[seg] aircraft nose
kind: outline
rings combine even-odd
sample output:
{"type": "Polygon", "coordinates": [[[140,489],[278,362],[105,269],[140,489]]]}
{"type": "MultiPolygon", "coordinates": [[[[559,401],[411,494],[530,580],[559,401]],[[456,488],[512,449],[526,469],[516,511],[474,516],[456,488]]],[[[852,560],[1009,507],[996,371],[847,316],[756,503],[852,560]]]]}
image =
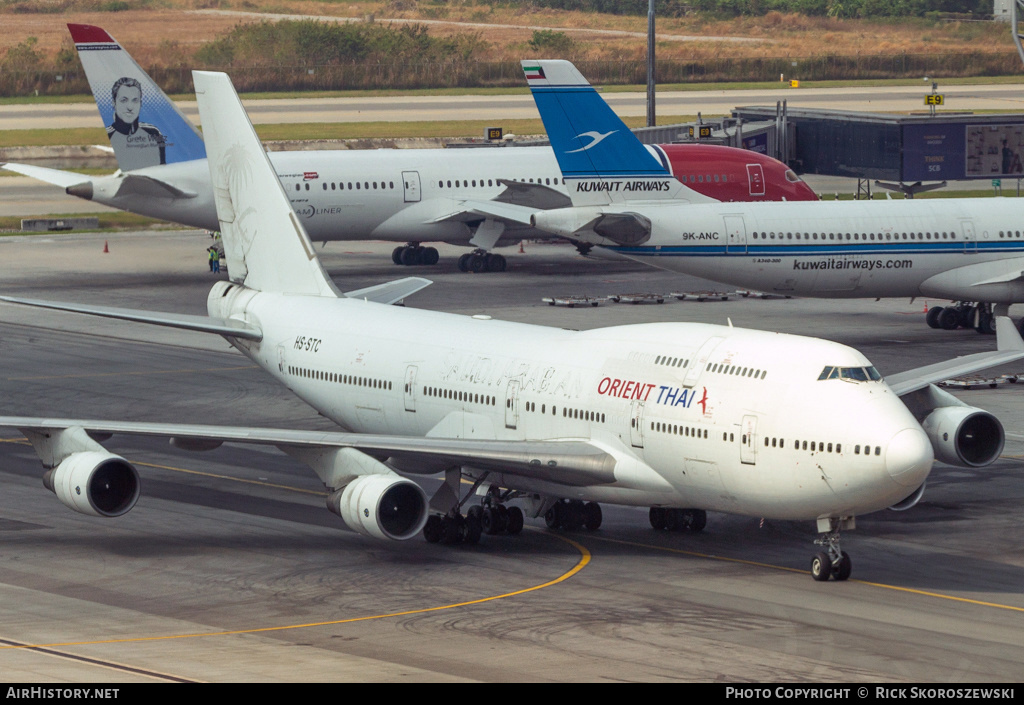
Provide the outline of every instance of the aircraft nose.
{"type": "Polygon", "coordinates": [[[898,484],[910,488],[918,487],[928,475],[934,461],[934,453],[930,441],[922,429],[904,429],[896,434],[885,447],[885,465],[889,474],[898,484]]]}

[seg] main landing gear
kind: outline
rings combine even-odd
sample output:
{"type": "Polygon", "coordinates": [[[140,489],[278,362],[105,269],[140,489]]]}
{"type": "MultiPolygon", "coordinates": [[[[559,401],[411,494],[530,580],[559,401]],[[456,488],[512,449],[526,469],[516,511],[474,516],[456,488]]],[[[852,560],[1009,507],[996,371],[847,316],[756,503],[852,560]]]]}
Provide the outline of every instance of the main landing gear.
{"type": "MultiPolygon", "coordinates": [[[[926,322],[931,328],[949,330],[960,328],[973,328],[980,334],[995,334],[995,319],[991,303],[975,303],[962,301],[948,307],[931,307],[926,314],[926,322]]],[[[1024,319],[1018,325],[1018,329],[1024,333],[1024,319]]]]}
{"type": "Polygon", "coordinates": [[[698,533],[706,527],[707,516],[705,510],[675,508],[651,507],[649,513],[649,519],[652,527],[658,530],[698,533]]]}
{"type": "Polygon", "coordinates": [[[854,517],[818,519],[818,526],[821,536],[815,540],[815,545],[822,547],[822,551],[816,554],[811,561],[811,574],[815,581],[827,581],[831,577],[838,581],[844,581],[849,578],[852,570],[852,564],[849,555],[845,552],[840,550],[840,528],[853,528],[854,522],[854,517]]]}
{"type": "Polygon", "coordinates": [[[518,535],[524,527],[524,513],[518,506],[506,506],[505,501],[511,497],[511,493],[501,493],[493,490],[485,496],[482,504],[471,506],[464,517],[455,506],[445,515],[433,515],[428,518],[423,530],[425,540],[430,543],[442,543],[450,545],[478,543],[483,534],[495,535],[499,534],[518,535]]]}
{"type": "Polygon", "coordinates": [[[392,257],[393,262],[397,265],[406,266],[435,265],[439,260],[439,253],[434,247],[423,247],[416,243],[411,243],[405,246],[401,246],[397,247],[393,250],[392,257]]]}
{"type": "Polygon", "coordinates": [[[584,528],[590,531],[595,531],[600,528],[603,518],[603,513],[599,504],[595,502],[585,502],[578,500],[564,500],[559,500],[548,509],[544,516],[547,527],[553,530],[575,531],[584,528]]]}
{"type": "Polygon", "coordinates": [[[489,272],[502,272],[506,270],[507,264],[506,259],[502,255],[490,253],[480,249],[461,255],[458,262],[459,271],[476,273],[489,272]]]}

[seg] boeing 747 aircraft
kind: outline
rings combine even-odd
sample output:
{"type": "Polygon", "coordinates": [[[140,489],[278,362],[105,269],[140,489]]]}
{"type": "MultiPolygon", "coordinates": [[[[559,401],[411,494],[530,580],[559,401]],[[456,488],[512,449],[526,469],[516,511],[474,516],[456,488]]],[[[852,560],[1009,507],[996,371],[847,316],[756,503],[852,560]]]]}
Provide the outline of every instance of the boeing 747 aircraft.
{"type": "Polygon", "coordinates": [[[883,378],[860,352],[822,339],[704,324],[663,323],[574,331],[391,306],[430,282],[410,278],[341,295],[319,264],[309,237],[225,74],[193,73],[207,142],[210,176],[231,279],[215,284],[207,299],[208,317],[3,298],[7,301],[219,334],[288,389],[340,426],[337,432],[0,416],[0,425],[22,429],[46,466],[45,483],[65,506],[89,516],[117,517],[131,510],[140,494],[140,475],[128,460],[108,452],[94,438],[118,433],[170,437],[180,449],[206,450],[225,442],[268,444],[311,466],[324,484],[327,507],[360,534],[383,539],[408,539],[423,531],[427,541],[476,542],[483,531],[519,533],[524,517],[544,517],[551,528],[596,530],[602,522],[601,502],[646,507],[653,527],[700,531],[709,510],[776,519],[815,521],[822,536],[810,567],[815,580],[848,579],[852,562],[839,545],[840,530],[853,528],[856,515],[894,506],[910,507],[920,498],[934,459],[975,468],[996,460],[1004,443],[1000,421],[931,385],[935,380],[1024,357],[1024,342],[1005,316],[998,319],[998,350],[883,378]],[[410,476],[441,474],[446,481],[430,499],[410,476]]]}
{"type": "MultiPolygon", "coordinates": [[[[394,249],[393,262],[404,265],[437,264],[437,248],[421,246],[422,242],[445,242],[475,248],[458,260],[463,271],[502,271],[506,265],[505,257],[489,251],[494,247],[514,244],[525,237],[551,237],[547,233],[519,224],[496,221],[461,205],[466,198],[490,200],[547,208],[570,205],[554,156],[548,146],[486,149],[369,150],[272,152],[271,160],[293,206],[314,241],[381,240],[402,243],[394,249]]],[[[63,187],[71,195],[127,211],[209,230],[218,229],[203,140],[198,131],[133,59],[106,31],[95,26],[68,24],[121,170],[110,176],[93,177],[30,165],[7,163],[4,168],[63,187]]],[[[749,151],[719,145],[667,145],[645,147],[673,176],[693,189],[692,198],[703,200],[814,200],[815,193],[781,162],[749,151]]]]}
{"type": "MultiPolygon", "coordinates": [[[[1024,233],[1020,221],[1020,201],[1008,198],[985,198],[789,203],[694,203],[667,170],[653,158],[570,62],[563,61],[523,61],[524,69],[569,189],[572,207],[541,210],[505,206],[491,210],[495,217],[507,217],[559,235],[608,248],[637,261],[746,288],[789,295],[831,298],[930,297],[977,303],[929,310],[927,322],[935,327],[952,328],[966,324],[990,334],[995,328],[991,305],[1024,302],[1024,233]],[[608,136],[597,143],[589,139],[594,133],[608,136]]],[[[488,204],[472,204],[486,213],[488,204]]]]}

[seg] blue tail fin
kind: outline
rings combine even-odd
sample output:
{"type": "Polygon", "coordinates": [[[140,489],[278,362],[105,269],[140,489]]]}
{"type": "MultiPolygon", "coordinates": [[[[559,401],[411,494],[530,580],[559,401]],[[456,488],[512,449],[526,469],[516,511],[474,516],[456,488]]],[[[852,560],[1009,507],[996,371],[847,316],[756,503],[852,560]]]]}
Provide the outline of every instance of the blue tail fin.
{"type": "Polygon", "coordinates": [[[561,60],[521,61],[531,90],[574,205],[586,205],[643,200],[679,199],[704,202],[712,200],[688,189],[673,177],[666,165],[645,147],[572,64],[561,60]]]}
{"type": "Polygon", "coordinates": [[[202,137],[195,127],[121,46],[102,28],[87,25],[67,24],[70,31],[121,170],[128,171],[158,164],[167,164],[205,158],[206,152],[202,137]]]}

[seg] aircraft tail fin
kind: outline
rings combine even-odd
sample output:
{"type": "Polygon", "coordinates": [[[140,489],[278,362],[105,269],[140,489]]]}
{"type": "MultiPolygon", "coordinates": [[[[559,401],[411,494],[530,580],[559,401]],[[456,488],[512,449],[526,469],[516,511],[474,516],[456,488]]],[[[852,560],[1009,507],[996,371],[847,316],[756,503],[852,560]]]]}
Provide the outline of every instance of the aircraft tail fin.
{"type": "Polygon", "coordinates": [[[522,66],[574,205],[595,205],[641,201],[684,200],[695,202],[710,202],[714,200],[691,190],[674,178],[666,165],[645,147],[575,67],[572,63],[562,60],[523,60],[522,66]]]}
{"type": "Polygon", "coordinates": [[[224,73],[193,71],[198,105],[205,136],[212,184],[229,273],[232,280],[259,291],[326,296],[340,295],[322,267],[306,232],[300,223],[228,76],[224,73]]]}
{"type": "Polygon", "coordinates": [[[205,158],[206,154],[203,138],[196,128],[119,43],[100,27],[77,24],[67,24],[121,170],[128,171],[158,164],[166,164],[205,158]]]}

